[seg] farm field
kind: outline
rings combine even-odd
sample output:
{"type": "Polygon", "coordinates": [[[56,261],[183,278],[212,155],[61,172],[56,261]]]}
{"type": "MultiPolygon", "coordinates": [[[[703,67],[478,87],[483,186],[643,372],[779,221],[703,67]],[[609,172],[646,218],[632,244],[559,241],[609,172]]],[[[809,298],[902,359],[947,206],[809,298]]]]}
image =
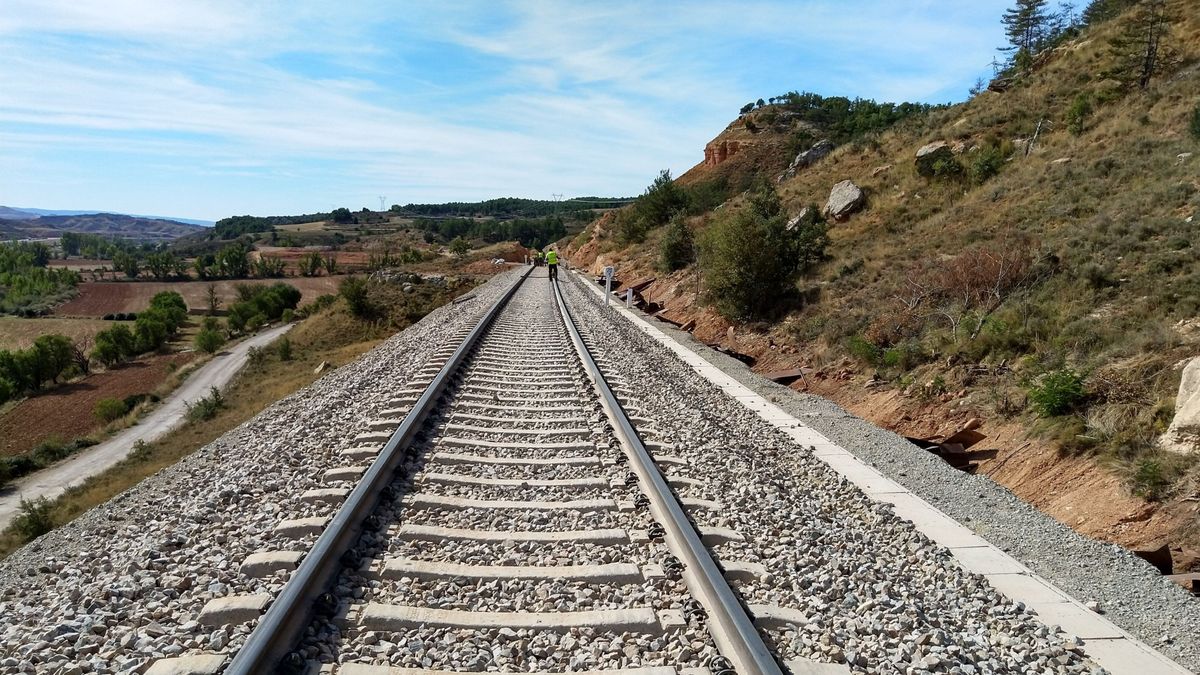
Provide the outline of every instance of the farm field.
{"type": "Polygon", "coordinates": [[[32,346],[36,338],[43,335],[58,334],[64,335],[73,341],[94,335],[98,332],[114,326],[114,322],[88,318],[79,319],[75,318],[46,317],[36,318],[21,318],[10,316],[0,316],[0,350],[9,350],[24,349],[32,346]]]}
{"type": "Polygon", "coordinates": [[[122,399],[131,395],[154,392],[179,368],[195,359],[198,353],[186,352],[144,357],[112,369],[25,399],[0,413],[0,455],[13,456],[29,452],[39,444],[51,439],[68,441],[85,436],[101,426],[93,414],[96,403],[103,398],[122,399]]]}
{"type": "Polygon", "coordinates": [[[55,315],[61,317],[99,317],[110,313],[142,311],[148,307],[150,300],[156,293],[164,291],[175,291],[181,294],[190,310],[206,310],[208,306],[207,288],[214,284],[225,308],[237,298],[235,287],[240,284],[256,285],[283,282],[295,287],[303,293],[302,305],[324,294],[335,294],[341,277],[291,277],[280,279],[259,279],[171,282],[84,282],[78,285],[78,296],[55,308],[55,315]]]}

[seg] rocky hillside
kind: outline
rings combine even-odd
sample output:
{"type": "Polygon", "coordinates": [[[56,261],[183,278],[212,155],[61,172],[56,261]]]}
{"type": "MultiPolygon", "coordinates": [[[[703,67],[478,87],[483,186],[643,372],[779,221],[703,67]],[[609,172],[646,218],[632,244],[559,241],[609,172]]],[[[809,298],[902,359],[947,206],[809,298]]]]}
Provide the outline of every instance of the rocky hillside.
{"type": "Polygon", "coordinates": [[[1200,138],[1190,129],[1200,112],[1200,19],[1192,2],[1167,2],[1173,19],[1163,66],[1144,90],[1113,78],[1119,60],[1113,44],[1136,18],[1132,12],[1089,27],[964,103],[908,118],[883,131],[834,140],[819,126],[798,132],[781,105],[767,105],[741,115],[704,150],[704,160],[675,182],[694,191],[715,184],[732,196],[717,208],[688,216],[687,227],[697,236],[749,203],[743,190],[767,176],[793,223],[809,203],[825,212],[829,240],[822,262],[806,270],[767,321],[739,322],[717,312],[706,293],[715,282],[704,258],[669,274],[661,268],[660,248],[670,227],[653,230],[645,243],[629,246],[613,235],[614,213],[593,224],[567,248],[572,262],[596,270],[615,263],[624,282],[644,282],[640,291],[662,317],[688,327],[699,338],[742,354],[762,373],[802,369],[792,386],[832,398],[864,417],[912,437],[941,440],[967,427],[984,438],[955,460],[996,479],[1033,504],[1082,532],[1137,549],[1176,548],[1164,568],[1179,571],[1196,565],[1188,550],[1200,549],[1200,473],[1194,424],[1175,412],[1183,366],[1200,354],[1200,235],[1200,138]]]}

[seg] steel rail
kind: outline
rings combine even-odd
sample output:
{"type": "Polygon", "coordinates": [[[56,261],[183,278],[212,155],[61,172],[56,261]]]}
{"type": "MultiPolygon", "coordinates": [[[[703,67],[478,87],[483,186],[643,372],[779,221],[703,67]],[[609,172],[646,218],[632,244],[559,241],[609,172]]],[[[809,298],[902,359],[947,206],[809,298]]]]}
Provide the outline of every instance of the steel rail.
{"type": "Polygon", "coordinates": [[[552,285],[560,313],[585,369],[600,395],[602,403],[650,502],[651,512],[666,532],[665,539],[670,550],[685,566],[684,580],[689,590],[705,609],[713,636],[722,655],[731,662],[737,673],[748,675],[782,675],[783,671],[757,631],[749,614],[729,585],[717,563],[702,543],[700,537],[608,385],[585,344],[555,280],[552,285]]]}
{"type": "Polygon", "coordinates": [[[362,533],[364,523],[376,508],[384,489],[390,484],[407,448],[465,358],[532,270],[530,266],[490,308],[447,361],[410,410],[367,471],[327,526],[224,672],[224,675],[259,675],[276,672],[293,672],[293,668],[305,669],[305,663],[283,663],[313,619],[318,598],[336,581],[336,576],[345,565],[342,557],[351,549],[362,533]]]}

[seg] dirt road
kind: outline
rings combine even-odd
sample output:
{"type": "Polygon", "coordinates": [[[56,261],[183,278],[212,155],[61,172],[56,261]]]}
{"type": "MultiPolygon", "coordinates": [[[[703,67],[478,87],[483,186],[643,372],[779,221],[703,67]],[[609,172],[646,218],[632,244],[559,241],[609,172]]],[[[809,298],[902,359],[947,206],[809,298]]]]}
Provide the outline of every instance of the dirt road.
{"type": "Polygon", "coordinates": [[[89,477],[105,470],[122,460],[138,440],[150,442],[166,434],[182,422],[186,411],[186,403],[194,401],[206,395],[211,387],[223,388],[244,365],[250,348],[268,344],[289,330],[295,324],[287,324],[260,333],[219,354],[193,374],[157,408],[136,425],[97,445],[87,449],[63,462],[15,481],[0,491],[0,529],[6,527],[18,512],[21,499],[55,498],[71,486],[81,483],[89,477]]]}

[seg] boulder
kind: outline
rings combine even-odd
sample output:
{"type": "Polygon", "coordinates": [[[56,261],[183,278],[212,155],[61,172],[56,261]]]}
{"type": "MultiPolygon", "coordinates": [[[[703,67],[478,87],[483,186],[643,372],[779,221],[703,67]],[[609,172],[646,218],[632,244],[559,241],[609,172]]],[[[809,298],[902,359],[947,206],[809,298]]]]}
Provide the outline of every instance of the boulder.
{"type": "Polygon", "coordinates": [[[1190,454],[1200,452],[1200,356],[1189,360],[1184,367],[1176,400],[1176,408],[1174,417],[1167,431],[1159,439],[1160,446],[1165,450],[1182,454],[1190,454]]]}
{"type": "Polygon", "coordinates": [[[780,181],[794,177],[799,169],[806,168],[810,166],[831,153],[836,147],[833,142],[827,139],[822,139],[809,148],[809,149],[798,154],[780,177],[780,181]]]}
{"type": "Polygon", "coordinates": [[[799,168],[811,166],[812,164],[830,154],[836,147],[833,142],[827,139],[822,139],[816,143],[806,151],[799,153],[794,159],[790,166],[799,168]]]}
{"type": "Polygon", "coordinates": [[[816,216],[814,207],[804,206],[799,214],[789,220],[786,224],[786,230],[790,232],[795,230],[799,225],[805,222],[815,220],[816,216]]]}
{"type": "Polygon", "coordinates": [[[926,177],[934,175],[934,166],[941,160],[953,161],[954,153],[950,145],[944,141],[936,141],[920,148],[916,154],[916,167],[919,174],[926,177]]]}
{"type": "Polygon", "coordinates": [[[861,188],[850,180],[845,180],[833,186],[823,212],[826,216],[838,221],[844,221],[853,213],[862,207],[865,202],[865,196],[861,188]]]}

